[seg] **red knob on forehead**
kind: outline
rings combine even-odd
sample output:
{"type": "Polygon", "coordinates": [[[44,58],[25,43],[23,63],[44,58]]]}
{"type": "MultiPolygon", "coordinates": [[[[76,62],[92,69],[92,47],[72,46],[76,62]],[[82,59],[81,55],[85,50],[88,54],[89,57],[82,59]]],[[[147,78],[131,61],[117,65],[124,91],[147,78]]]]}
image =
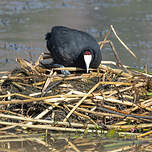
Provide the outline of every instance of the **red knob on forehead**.
{"type": "Polygon", "coordinates": [[[86,51],[85,50],[84,55],[91,55],[91,52],[90,51],[86,51]]]}

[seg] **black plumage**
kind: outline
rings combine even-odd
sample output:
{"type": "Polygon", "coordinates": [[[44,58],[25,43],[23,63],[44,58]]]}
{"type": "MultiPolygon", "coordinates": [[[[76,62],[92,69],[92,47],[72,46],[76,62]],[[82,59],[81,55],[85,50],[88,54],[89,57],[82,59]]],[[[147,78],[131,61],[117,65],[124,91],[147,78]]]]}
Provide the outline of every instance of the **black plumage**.
{"type": "Polygon", "coordinates": [[[90,66],[88,67],[97,68],[101,62],[102,57],[101,54],[100,48],[97,42],[92,36],[85,32],[70,28],[62,26],[56,26],[52,28],[52,31],[46,34],[47,46],[47,47],[50,52],[52,57],[53,57],[54,63],[60,64],[67,67],[73,66],[75,67],[86,68],[86,65],[84,59],[84,54],[88,54],[89,51],[92,57],[91,59],[90,66]]]}

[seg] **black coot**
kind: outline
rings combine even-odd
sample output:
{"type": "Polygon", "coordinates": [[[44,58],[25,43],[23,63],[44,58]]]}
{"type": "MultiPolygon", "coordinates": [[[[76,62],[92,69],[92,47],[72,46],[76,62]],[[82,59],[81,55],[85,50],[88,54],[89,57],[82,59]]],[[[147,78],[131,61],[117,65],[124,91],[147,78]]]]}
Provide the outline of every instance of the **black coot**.
{"type": "Polygon", "coordinates": [[[46,34],[47,46],[48,49],[53,57],[54,63],[62,65],[68,67],[75,67],[86,68],[88,74],[89,67],[93,68],[97,68],[101,62],[102,57],[101,54],[100,48],[97,42],[92,36],[85,32],[70,28],[62,26],[56,26],[52,28],[52,31],[46,34]]]}

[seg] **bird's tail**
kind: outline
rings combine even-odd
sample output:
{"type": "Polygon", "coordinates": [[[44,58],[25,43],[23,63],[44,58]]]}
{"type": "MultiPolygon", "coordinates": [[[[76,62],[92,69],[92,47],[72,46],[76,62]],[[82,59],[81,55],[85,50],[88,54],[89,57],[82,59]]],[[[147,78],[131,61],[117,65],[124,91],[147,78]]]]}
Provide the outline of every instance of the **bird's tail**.
{"type": "Polygon", "coordinates": [[[48,32],[45,36],[45,40],[49,40],[51,36],[51,32],[48,32]]]}

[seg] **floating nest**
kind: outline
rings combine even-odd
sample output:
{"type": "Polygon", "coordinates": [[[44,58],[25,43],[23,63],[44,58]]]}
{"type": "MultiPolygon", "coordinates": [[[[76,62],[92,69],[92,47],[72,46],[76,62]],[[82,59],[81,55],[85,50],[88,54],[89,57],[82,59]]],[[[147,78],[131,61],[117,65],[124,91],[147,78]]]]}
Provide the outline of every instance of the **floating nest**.
{"type": "Polygon", "coordinates": [[[127,134],[136,135],[140,137],[151,134],[152,122],[152,99],[151,95],[152,85],[151,75],[144,72],[140,72],[136,70],[130,69],[119,62],[121,68],[112,68],[109,66],[101,64],[98,69],[91,69],[89,74],[85,73],[83,69],[71,67],[65,68],[51,68],[49,69],[41,65],[40,62],[45,56],[41,55],[35,63],[27,61],[19,57],[17,61],[21,67],[7,73],[1,72],[0,83],[1,88],[0,93],[0,122],[1,126],[0,130],[6,130],[18,127],[22,129],[26,129],[29,128],[42,130],[42,129],[55,131],[80,132],[90,132],[103,133],[104,131],[113,130],[120,134],[127,134]],[[60,70],[67,70],[71,71],[71,74],[66,76],[60,73],[60,70]]]}

